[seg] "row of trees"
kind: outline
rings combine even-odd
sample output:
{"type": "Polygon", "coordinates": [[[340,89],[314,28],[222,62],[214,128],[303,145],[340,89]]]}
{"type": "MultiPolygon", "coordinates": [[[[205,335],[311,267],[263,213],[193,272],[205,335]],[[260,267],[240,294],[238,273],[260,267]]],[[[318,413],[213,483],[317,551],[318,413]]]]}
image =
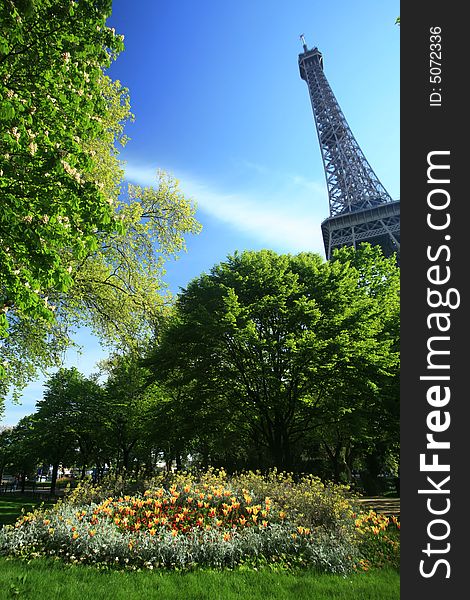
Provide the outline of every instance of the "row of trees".
{"type": "Polygon", "coordinates": [[[124,187],[118,147],[127,142],[123,126],[132,119],[128,90],[105,74],[108,67],[123,49],[123,38],[105,24],[111,10],[111,0],[5,0],[0,5],[0,402],[10,391],[16,392],[40,371],[59,364],[77,323],[85,324],[118,351],[104,366],[103,379],[85,378],[74,370],[61,370],[50,379],[36,412],[2,435],[2,464],[25,474],[41,460],[53,465],[55,478],[59,463],[104,469],[105,464],[117,472],[152,473],[160,456],[181,463],[222,465],[230,469],[275,467],[311,471],[340,480],[349,480],[354,469],[375,480],[380,472],[396,464],[398,440],[398,270],[393,259],[383,259],[378,248],[341,249],[329,263],[314,254],[278,255],[269,251],[237,253],[190,283],[174,303],[164,293],[163,264],[184,248],[184,235],[200,231],[191,205],[172,178],[160,172],[155,188],[124,187]]]}
{"type": "Polygon", "coordinates": [[[353,470],[361,473],[364,487],[373,493],[380,474],[397,469],[399,433],[399,273],[393,258],[384,259],[379,249],[364,245],[359,251],[344,247],[327,263],[316,254],[282,255],[267,251],[237,253],[187,285],[151,343],[137,353],[116,355],[101,366],[104,381],[83,377],[75,369],[61,370],[49,380],[43,400],[38,403],[37,412],[3,435],[18,454],[53,464],[55,478],[59,463],[103,470],[105,466],[139,476],[151,476],[162,458],[177,465],[222,466],[231,470],[277,467],[281,469],[313,472],[329,479],[350,481],[353,470]]]}
{"type": "Polygon", "coordinates": [[[99,477],[110,466],[115,473],[123,473],[127,470],[141,474],[139,459],[145,467],[146,474],[150,473],[155,465],[153,459],[146,451],[152,452],[152,445],[146,445],[146,439],[152,430],[143,426],[150,407],[157,399],[144,392],[141,369],[128,357],[116,357],[107,367],[108,379],[105,385],[99,385],[97,376],[85,377],[74,368],[60,369],[48,380],[43,398],[37,404],[37,412],[21,419],[17,426],[3,431],[0,435],[0,470],[21,474],[22,478],[33,475],[39,465],[52,465],[52,487],[54,491],[60,465],[79,469],[83,477],[87,469],[94,468],[99,477]]]}

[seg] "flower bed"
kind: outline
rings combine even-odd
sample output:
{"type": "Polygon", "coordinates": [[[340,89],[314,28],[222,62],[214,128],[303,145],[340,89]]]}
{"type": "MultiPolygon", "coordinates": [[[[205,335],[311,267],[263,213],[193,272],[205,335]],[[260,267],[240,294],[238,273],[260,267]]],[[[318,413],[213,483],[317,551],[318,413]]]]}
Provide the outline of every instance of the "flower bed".
{"type": "Polygon", "coordinates": [[[188,485],[180,492],[175,485],[168,490],[161,488],[153,492],[146,491],[143,498],[126,496],[118,499],[109,498],[94,509],[93,525],[104,519],[112,520],[120,531],[133,531],[146,530],[150,535],[154,535],[159,527],[170,530],[173,536],[193,530],[209,530],[213,528],[235,531],[257,525],[266,528],[270,522],[282,520],[286,513],[272,514],[271,509],[272,502],[268,496],[260,504],[255,504],[247,489],[243,491],[243,498],[237,498],[230,489],[212,486],[192,487],[188,485]]]}
{"type": "Polygon", "coordinates": [[[172,568],[187,569],[203,566],[221,568],[247,564],[252,566],[269,564],[276,568],[310,567],[322,572],[347,573],[354,569],[386,564],[397,549],[398,542],[388,543],[391,520],[385,521],[371,512],[367,516],[356,516],[339,487],[321,488],[318,480],[310,478],[294,484],[288,477],[283,494],[278,474],[271,486],[276,499],[264,494],[269,489],[258,480],[259,475],[250,478],[251,488],[239,486],[247,482],[247,476],[237,480],[209,473],[197,480],[181,474],[170,486],[154,485],[141,494],[110,496],[100,502],[83,500],[91,491],[74,490],[70,497],[49,510],[30,513],[18,520],[15,525],[0,531],[0,553],[28,557],[44,555],[60,557],[70,562],[90,563],[108,566],[114,565],[135,568],[172,568]],[[316,499],[320,508],[308,505],[316,499]]]}

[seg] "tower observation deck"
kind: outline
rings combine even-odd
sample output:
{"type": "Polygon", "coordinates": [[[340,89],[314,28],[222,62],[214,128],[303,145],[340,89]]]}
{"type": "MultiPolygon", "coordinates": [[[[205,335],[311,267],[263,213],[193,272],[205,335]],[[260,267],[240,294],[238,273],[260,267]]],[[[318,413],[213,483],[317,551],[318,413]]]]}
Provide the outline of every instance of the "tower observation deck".
{"type": "Polygon", "coordinates": [[[329,198],[330,216],[321,223],[326,257],[330,259],[334,248],[345,246],[356,246],[363,242],[368,242],[374,245],[380,245],[385,256],[396,253],[399,260],[400,244],[400,201],[392,199],[379,180],[369,164],[352,133],[323,71],[323,57],[318,48],[308,49],[303,36],[301,36],[304,51],[299,56],[300,77],[307,83],[323,161],[329,198]]]}

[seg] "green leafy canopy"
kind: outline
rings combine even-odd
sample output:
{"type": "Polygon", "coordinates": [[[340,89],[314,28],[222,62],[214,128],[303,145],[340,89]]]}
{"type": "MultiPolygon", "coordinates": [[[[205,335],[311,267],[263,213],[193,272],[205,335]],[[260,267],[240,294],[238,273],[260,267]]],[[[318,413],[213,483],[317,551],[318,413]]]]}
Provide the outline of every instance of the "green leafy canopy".
{"type": "Polygon", "coordinates": [[[177,181],[159,172],[155,189],[130,186],[127,196],[122,193],[123,170],[117,146],[126,144],[123,125],[132,118],[128,90],[103,72],[123,49],[123,38],[105,24],[112,8],[109,1],[7,0],[0,5],[0,342],[0,390],[4,395],[11,385],[19,389],[38,372],[59,363],[65,349],[71,344],[70,330],[83,322],[110,343],[126,345],[139,343],[155,331],[167,300],[162,295],[165,259],[184,249],[184,234],[199,232],[200,226],[194,218],[195,209],[179,190],[177,181]]]}

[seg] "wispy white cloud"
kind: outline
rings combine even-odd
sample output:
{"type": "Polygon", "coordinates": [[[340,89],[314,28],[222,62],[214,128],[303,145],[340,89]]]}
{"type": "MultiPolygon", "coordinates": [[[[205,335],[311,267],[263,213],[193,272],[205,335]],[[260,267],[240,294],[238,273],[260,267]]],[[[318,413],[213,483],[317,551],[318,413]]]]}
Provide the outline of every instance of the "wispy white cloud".
{"type": "MultiPolygon", "coordinates": [[[[243,189],[226,191],[223,186],[201,180],[187,174],[172,172],[180,181],[182,191],[194,200],[202,211],[275,250],[281,252],[315,251],[323,254],[323,242],[321,237],[320,224],[327,212],[327,192],[323,182],[313,181],[295,174],[276,172],[261,164],[242,162],[236,165],[246,177],[240,177],[245,182],[243,189]]],[[[69,350],[64,362],[65,367],[74,365],[87,376],[96,370],[97,362],[106,356],[105,350],[91,340],[89,331],[77,331],[76,342],[87,350],[81,353],[74,349],[69,350]]],[[[4,417],[0,421],[0,425],[15,424],[23,415],[34,413],[36,401],[42,397],[45,377],[41,377],[25,389],[20,406],[7,401],[4,417]]],[[[128,162],[126,166],[126,177],[129,182],[144,186],[156,184],[156,166],[128,162]]]]}
{"type": "MultiPolygon", "coordinates": [[[[255,183],[251,179],[249,189],[227,191],[217,185],[197,179],[190,175],[174,173],[179,180],[184,193],[194,199],[201,210],[238,230],[279,251],[293,252],[312,251],[323,253],[323,245],[320,228],[320,221],[326,216],[327,206],[327,197],[325,185],[321,182],[311,181],[302,176],[270,172],[268,168],[250,163],[245,165],[247,169],[255,170],[265,178],[265,182],[260,184],[259,177],[255,183]]],[[[142,185],[154,185],[156,167],[127,163],[126,168],[126,177],[130,182],[142,185]]]]}

